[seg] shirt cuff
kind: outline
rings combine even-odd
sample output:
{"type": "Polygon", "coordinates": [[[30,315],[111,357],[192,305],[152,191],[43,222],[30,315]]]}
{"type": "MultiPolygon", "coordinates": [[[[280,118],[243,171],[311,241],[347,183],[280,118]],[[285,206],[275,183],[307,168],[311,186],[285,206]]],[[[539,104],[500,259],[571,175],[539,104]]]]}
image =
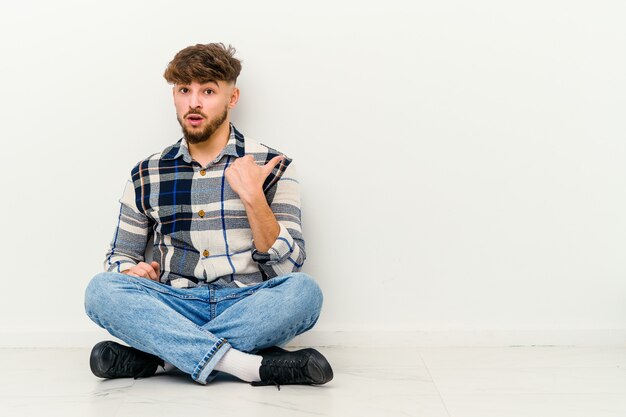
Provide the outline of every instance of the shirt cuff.
{"type": "Polygon", "coordinates": [[[117,261],[108,265],[106,269],[106,272],[121,272],[129,269],[136,265],[136,263],[128,262],[129,261],[123,262],[117,261]]]}
{"type": "Polygon", "coordinates": [[[274,265],[283,261],[293,252],[295,245],[293,238],[285,226],[279,223],[280,229],[279,235],[272,246],[265,252],[258,251],[254,246],[254,242],[253,241],[252,259],[258,263],[266,265],[274,265]]]}

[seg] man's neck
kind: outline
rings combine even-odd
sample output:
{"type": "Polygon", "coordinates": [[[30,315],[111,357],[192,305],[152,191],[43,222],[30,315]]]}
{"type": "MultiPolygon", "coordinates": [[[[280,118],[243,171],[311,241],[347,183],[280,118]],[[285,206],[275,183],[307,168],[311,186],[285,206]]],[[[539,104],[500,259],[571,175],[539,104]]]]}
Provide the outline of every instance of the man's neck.
{"type": "Polygon", "coordinates": [[[215,159],[226,145],[228,143],[230,132],[230,124],[228,118],[213,134],[209,139],[203,142],[195,144],[187,143],[191,157],[204,167],[215,159]]]}

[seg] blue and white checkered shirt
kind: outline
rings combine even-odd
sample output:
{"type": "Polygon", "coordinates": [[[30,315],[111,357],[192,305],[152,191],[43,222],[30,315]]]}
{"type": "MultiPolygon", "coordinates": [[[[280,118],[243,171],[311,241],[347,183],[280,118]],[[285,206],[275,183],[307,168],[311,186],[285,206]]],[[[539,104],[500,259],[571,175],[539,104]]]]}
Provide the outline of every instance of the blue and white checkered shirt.
{"type": "Polygon", "coordinates": [[[146,262],[145,250],[149,240],[153,245],[152,256],[161,266],[160,281],[175,287],[193,287],[208,282],[224,286],[239,286],[252,285],[276,276],[299,270],[305,259],[305,243],[302,237],[299,186],[293,161],[288,158],[276,166],[263,185],[264,194],[280,226],[280,236],[266,253],[255,249],[244,205],[229,185],[223,173],[236,158],[251,154],[258,165],[264,165],[280,152],[246,138],[231,125],[228,143],[216,159],[204,167],[191,158],[185,139],[141,161],[133,168],[122,197],[117,227],[104,263],[105,270],[121,272],[142,261],[146,262]]]}

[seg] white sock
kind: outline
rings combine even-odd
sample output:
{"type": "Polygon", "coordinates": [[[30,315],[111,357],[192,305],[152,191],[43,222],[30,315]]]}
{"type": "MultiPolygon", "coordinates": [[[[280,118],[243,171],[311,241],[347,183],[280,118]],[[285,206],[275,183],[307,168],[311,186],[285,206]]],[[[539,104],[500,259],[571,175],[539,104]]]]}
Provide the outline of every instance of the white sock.
{"type": "Polygon", "coordinates": [[[224,372],[232,375],[246,382],[261,381],[259,372],[262,361],[262,356],[249,354],[231,348],[227,352],[215,366],[215,370],[224,372]]]}

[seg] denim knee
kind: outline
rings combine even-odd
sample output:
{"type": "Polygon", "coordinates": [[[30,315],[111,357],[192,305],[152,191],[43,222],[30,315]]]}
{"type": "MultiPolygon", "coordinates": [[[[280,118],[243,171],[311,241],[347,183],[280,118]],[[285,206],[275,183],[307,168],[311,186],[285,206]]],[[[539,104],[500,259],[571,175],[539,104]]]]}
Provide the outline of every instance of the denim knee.
{"type": "Polygon", "coordinates": [[[93,315],[98,315],[106,306],[110,304],[110,295],[112,288],[115,284],[115,273],[102,272],[94,276],[89,283],[85,291],[85,295],[84,304],[87,315],[93,319],[93,315]]]}
{"type": "Polygon", "coordinates": [[[285,282],[289,284],[289,290],[293,293],[294,298],[298,300],[298,304],[302,310],[306,310],[306,316],[315,317],[315,321],[319,317],[323,301],[323,295],[319,286],[312,277],[304,273],[292,273],[289,279],[285,282]]]}

